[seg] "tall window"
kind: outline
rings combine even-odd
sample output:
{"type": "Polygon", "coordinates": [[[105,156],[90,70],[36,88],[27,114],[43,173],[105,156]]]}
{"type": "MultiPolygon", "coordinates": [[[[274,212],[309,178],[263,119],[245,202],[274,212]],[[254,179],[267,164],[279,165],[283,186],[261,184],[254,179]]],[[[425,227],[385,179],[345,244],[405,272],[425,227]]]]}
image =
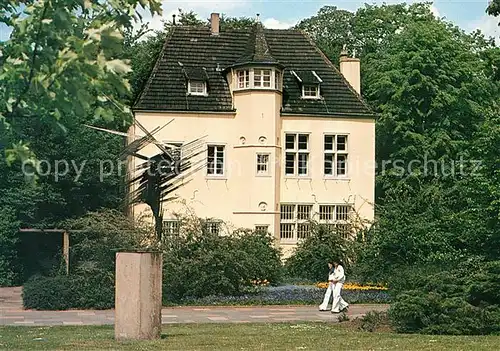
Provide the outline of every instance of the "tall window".
{"type": "Polygon", "coordinates": [[[309,98],[316,99],[320,97],[319,92],[319,85],[306,85],[302,87],[302,97],[305,98],[309,98]]]}
{"type": "Polygon", "coordinates": [[[254,69],[254,87],[259,88],[259,87],[266,88],[270,88],[271,86],[271,70],[259,69],[254,69]]]}
{"type": "Polygon", "coordinates": [[[238,80],[238,88],[240,89],[249,88],[250,84],[250,74],[249,70],[241,70],[237,72],[238,80]]]}
{"type": "Polygon", "coordinates": [[[285,139],[285,174],[289,176],[307,176],[309,173],[309,134],[286,134],[285,139]]]}
{"type": "Polygon", "coordinates": [[[336,228],[336,229],[344,238],[348,238],[350,236],[349,217],[352,212],[352,205],[319,205],[319,223],[326,225],[332,229],[336,228]]]}
{"type": "Polygon", "coordinates": [[[257,175],[268,175],[269,173],[269,159],[270,155],[268,154],[257,154],[257,175]]]}
{"type": "Polygon", "coordinates": [[[206,83],[203,81],[196,81],[190,80],[188,83],[188,90],[189,94],[194,95],[205,95],[207,94],[206,83]]]}
{"type": "Polygon", "coordinates": [[[280,225],[280,238],[284,241],[294,241],[307,238],[311,233],[310,221],[312,217],[312,205],[302,204],[281,204],[280,225]]]}
{"type": "Polygon", "coordinates": [[[224,153],[225,147],[222,145],[208,145],[207,164],[207,175],[224,175],[224,153]]]}
{"type": "Polygon", "coordinates": [[[275,89],[280,90],[282,90],[282,83],[281,72],[277,71],[275,71],[275,89]]]}
{"type": "Polygon", "coordinates": [[[163,223],[163,234],[167,236],[178,235],[180,230],[180,222],[177,220],[165,220],[163,223]]]}
{"type": "Polygon", "coordinates": [[[347,135],[324,135],[324,174],[327,176],[337,176],[341,177],[347,175],[348,154],[347,143],[347,135]]]}
{"type": "Polygon", "coordinates": [[[218,220],[206,220],[205,225],[205,231],[211,234],[220,234],[221,222],[218,220]]]}

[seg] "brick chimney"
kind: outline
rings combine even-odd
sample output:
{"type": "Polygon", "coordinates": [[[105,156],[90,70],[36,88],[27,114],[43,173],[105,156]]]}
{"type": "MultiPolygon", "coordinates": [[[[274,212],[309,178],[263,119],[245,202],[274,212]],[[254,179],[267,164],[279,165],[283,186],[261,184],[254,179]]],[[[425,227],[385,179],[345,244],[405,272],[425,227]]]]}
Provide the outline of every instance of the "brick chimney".
{"type": "Polygon", "coordinates": [[[210,22],[211,24],[211,31],[212,35],[219,35],[219,28],[220,22],[219,13],[212,13],[210,22]]]}
{"type": "Polygon", "coordinates": [[[340,54],[340,71],[344,77],[354,89],[358,94],[361,94],[360,87],[360,60],[357,58],[349,57],[347,52],[345,46],[344,47],[340,54]]]}

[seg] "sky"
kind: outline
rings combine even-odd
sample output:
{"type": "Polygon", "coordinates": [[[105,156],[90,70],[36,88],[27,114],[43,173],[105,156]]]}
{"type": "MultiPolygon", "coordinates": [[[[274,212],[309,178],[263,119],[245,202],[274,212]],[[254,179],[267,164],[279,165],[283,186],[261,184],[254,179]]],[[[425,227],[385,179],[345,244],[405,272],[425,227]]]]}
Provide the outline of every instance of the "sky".
{"type": "MultiPolygon", "coordinates": [[[[338,1],[316,0],[193,0],[186,1],[177,0],[162,1],[163,15],[152,18],[147,16],[143,19],[148,22],[153,29],[160,29],[162,25],[162,19],[171,19],[173,14],[180,8],[186,11],[192,10],[199,14],[201,18],[208,19],[211,12],[219,12],[231,17],[255,17],[258,12],[261,20],[266,27],[279,29],[292,27],[300,20],[315,15],[321,7],[328,5],[347,10],[354,11],[365,3],[376,4],[402,2],[393,0],[379,1],[372,1],[344,0],[338,1]]],[[[500,45],[500,29],[498,25],[500,18],[496,18],[486,15],[485,10],[489,0],[436,0],[431,7],[436,16],[443,17],[468,31],[480,28],[484,33],[495,37],[500,45]]],[[[0,40],[6,40],[10,32],[9,29],[0,26],[0,40]]]]}

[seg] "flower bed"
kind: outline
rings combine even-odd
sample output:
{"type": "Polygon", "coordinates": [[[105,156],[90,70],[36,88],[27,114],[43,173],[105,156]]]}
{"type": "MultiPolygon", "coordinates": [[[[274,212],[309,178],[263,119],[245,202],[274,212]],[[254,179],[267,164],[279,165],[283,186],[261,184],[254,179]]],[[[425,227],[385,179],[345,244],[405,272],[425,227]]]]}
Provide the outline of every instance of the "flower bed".
{"type": "MultiPolygon", "coordinates": [[[[261,287],[250,290],[245,294],[238,296],[210,296],[203,298],[185,298],[175,305],[270,305],[315,305],[321,303],[326,289],[315,286],[299,285],[285,285],[274,287],[261,287]]],[[[380,289],[346,289],[343,293],[343,298],[351,304],[362,303],[389,303],[389,296],[386,290],[380,289]]],[[[174,305],[169,303],[168,305],[174,305]]]]}
{"type": "MultiPolygon", "coordinates": [[[[374,290],[387,291],[388,289],[389,288],[383,286],[373,285],[361,285],[356,283],[348,282],[343,285],[343,290],[348,290],[369,291],[374,290]]],[[[328,282],[320,282],[315,285],[315,286],[322,289],[326,289],[328,286],[328,282]]]]}

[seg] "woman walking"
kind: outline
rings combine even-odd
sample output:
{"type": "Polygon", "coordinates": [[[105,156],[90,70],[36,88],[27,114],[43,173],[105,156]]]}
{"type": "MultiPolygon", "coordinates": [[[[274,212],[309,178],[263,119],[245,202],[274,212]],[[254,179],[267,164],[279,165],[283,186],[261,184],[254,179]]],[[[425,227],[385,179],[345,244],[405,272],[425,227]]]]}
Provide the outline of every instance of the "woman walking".
{"type": "Polygon", "coordinates": [[[333,281],[334,277],[334,268],[333,261],[329,261],[328,264],[329,269],[328,278],[328,287],[325,293],[323,301],[319,308],[320,311],[327,311],[330,298],[332,294],[334,287],[333,281]]]}
{"type": "Polygon", "coordinates": [[[343,267],[340,260],[337,259],[333,261],[334,270],[332,282],[334,284],[332,292],[333,296],[332,310],[330,311],[333,313],[339,313],[344,310],[348,308],[349,304],[341,297],[341,292],[343,285],[345,281],[345,275],[343,267]]]}

